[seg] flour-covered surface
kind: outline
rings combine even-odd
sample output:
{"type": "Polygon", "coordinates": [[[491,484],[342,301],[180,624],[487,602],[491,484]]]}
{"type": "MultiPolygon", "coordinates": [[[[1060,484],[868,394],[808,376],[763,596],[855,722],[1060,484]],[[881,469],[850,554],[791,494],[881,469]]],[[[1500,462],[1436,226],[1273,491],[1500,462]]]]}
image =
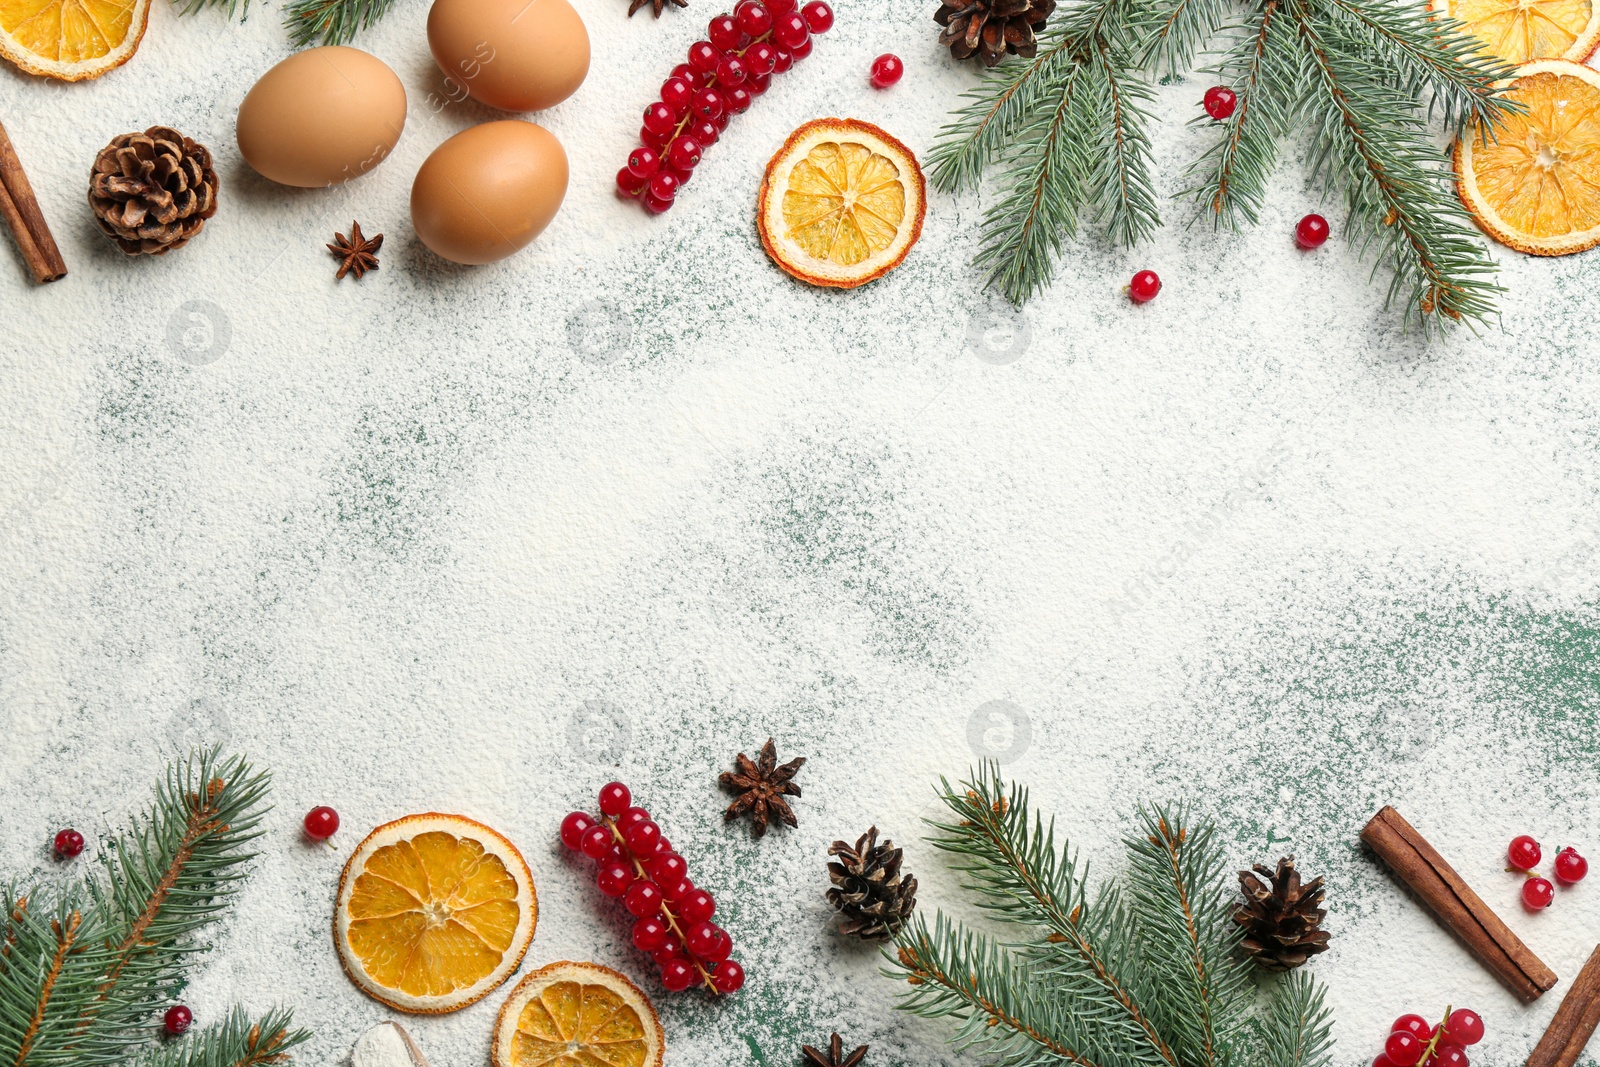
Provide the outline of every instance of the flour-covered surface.
{"type": "MultiPolygon", "coordinates": [[[[315,1034],[301,1062],[335,1065],[386,1011],[342,976],[328,929],[341,861],[370,826],[415,810],[459,812],[490,822],[522,846],[536,875],[542,917],[525,968],[568,957],[618,966],[657,995],[673,1066],[787,1064],[837,1028],[878,1067],[953,1064],[942,1025],[898,1015],[878,957],[834,933],[823,897],[826,845],[875,825],[905,847],[926,909],[967,906],[923,834],[937,777],[997,754],[1108,878],[1137,800],[1187,798],[1217,818],[1240,866],[1290,852],[1330,881],[1332,951],[1314,961],[1336,1011],[1339,1067],[1370,1063],[1393,1016],[1469,1004],[1488,1021],[1480,1067],[1520,1065],[1566,986],[1527,1009],[1502,990],[1357,847],[1358,829],[1383,802],[1396,803],[1565,980],[1600,940],[1600,876],[1525,914],[1502,850],[1517,832],[1600,855],[1599,412],[1592,328],[1600,260],[1504,257],[1502,327],[1429,345],[1404,333],[1342,241],[1302,255],[1288,236],[1305,210],[1341,217],[1291,159],[1258,231],[1218,236],[1173,203],[1167,230],[1137,253],[1073,244],[1053,290],[1015,316],[985,300],[969,267],[982,199],[933,195],[923,239],[899,271],[853,294],[804,289],[767,263],[751,215],[763,164],[793,126],[826,113],[871,119],[924,152],[969,76],[936,46],[931,0],[841,3],[835,30],[727,132],[669,215],[654,220],[610,191],[646,100],[716,9],[708,2],[628,21],[625,0],[577,0],[595,43],[595,66],[579,95],[540,118],[566,143],[574,178],[564,211],[532,248],[497,267],[456,268],[426,254],[408,228],[408,184],[430,149],[488,112],[446,103],[425,43],[421,0],[399,0],[384,24],[357,40],[400,72],[412,105],[397,153],[368,177],[331,192],[278,189],[245,168],[233,142],[233,114],[254,79],[289,50],[272,5],[254,5],[244,25],[156,6],[144,47],[129,65],[91,84],[61,85],[0,73],[0,109],[71,265],[66,281],[34,289],[7,247],[0,263],[5,388],[0,403],[0,871],[57,877],[46,843],[65,824],[96,838],[140,804],[172,753],[216,741],[273,769],[277,802],[254,880],[188,993],[202,1023],[231,1003],[292,1005],[315,1034]],[[612,776],[629,782],[716,896],[751,980],[726,1003],[662,993],[618,915],[555,842],[558,820],[612,776]],[[90,160],[115,133],[172,124],[217,152],[223,208],[193,245],[160,260],[128,261],[96,231],[83,197],[90,160]],[[770,735],[805,764],[797,830],[723,826],[716,774],[770,735]],[[324,243],[354,219],[387,237],[380,271],[339,285],[324,243]],[[342,813],[337,853],[302,840],[299,817],[322,802],[342,813]],[[889,93],[866,87],[870,58],[887,50],[906,58],[907,78],[889,93]],[[1166,281],[1155,303],[1131,308],[1119,287],[1147,265],[1166,281]]],[[[483,1067],[499,995],[453,1015],[406,1021],[435,1067],[483,1067]]],[[[1204,133],[1186,128],[1204,84],[1163,88],[1159,161],[1170,192],[1204,133]]]]}

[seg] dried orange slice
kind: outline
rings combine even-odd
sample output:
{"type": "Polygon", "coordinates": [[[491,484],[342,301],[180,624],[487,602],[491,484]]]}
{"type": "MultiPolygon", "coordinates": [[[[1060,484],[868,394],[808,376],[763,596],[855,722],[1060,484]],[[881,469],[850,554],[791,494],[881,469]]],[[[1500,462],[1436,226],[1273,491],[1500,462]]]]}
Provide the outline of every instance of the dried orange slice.
{"type": "Polygon", "coordinates": [[[369,995],[391,1007],[413,1013],[447,1013],[474,1002],[501,984],[519,965],[532,938],[537,917],[537,904],[531,873],[517,849],[498,832],[463,816],[430,813],[409,816],[378,827],[358,846],[344,868],[335,909],[335,939],[346,973],[369,995]]]}
{"type": "Polygon", "coordinates": [[[137,50],[146,28],[150,0],[0,0],[0,55],[28,73],[71,82],[95,78],[125,63],[137,50]]]}
{"type": "Polygon", "coordinates": [[[561,961],[529,974],[517,985],[498,1015],[492,1050],[492,1067],[661,1067],[665,1037],[657,1016],[647,996],[623,975],[597,964],[561,961]]]}
{"type": "Polygon", "coordinates": [[[1582,62],[1594,52],[1600,40],[1600,8],[1594,0],[1430,0],[1430,10],[1457,19],[1468,32],[1483,43],[1485,51],[1515,66],[1541,59],[1561,58],[1582,62]]]}
{"type": "Polygon", "coordinates": [[[758,200],[758,226],[764,247],[775,263],[793,276],[812,285],[851,288],[876,279],[899,264],[920,236],[926,205],[925,181],[916,159],[905,145],[875,125],[857,119],[818,119],[797,129],[769,162],[758,200]]]}
{"type": "Polygon", "coordinates": [[[1522,66],[1505,95],[1525,106],[1526,113],[1501,118],[1487,141],[1474,129],[1456,143],[1454,157],[1459,197],[1483,230],[1500,243],[1530,254],[1552,256],[1581,251],[1600,244],[1600,72],[1566,60],[1545,60],[1522,66]]]}

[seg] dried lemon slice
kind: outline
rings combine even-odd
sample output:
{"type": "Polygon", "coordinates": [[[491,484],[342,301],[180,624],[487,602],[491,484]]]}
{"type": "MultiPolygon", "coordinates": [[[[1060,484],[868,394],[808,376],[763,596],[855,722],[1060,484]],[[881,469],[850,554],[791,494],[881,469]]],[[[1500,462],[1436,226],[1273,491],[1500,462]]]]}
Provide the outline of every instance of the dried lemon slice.
{"type": "Polygon", "coordinates": [[[1541,59],[1560,58],[1581,62],[1590,57],[1600,40],[1600,7],[1592,0],[1430,0],[1430,10],[1458,19],[1468,32],[1482,42],[1487,52],[1515,66],[1541,59]]]}
{"type": "Polygon", "coordinates": [[[368,994],[391,1007],[413,1013],[447,1013],[474,1002],[501,984],[518,967],[532,937],[537,917],[537,904],[531,875],[520,853],[506,838],[486,826],[461,816],[432,813],[409,816],[377,828],[359,845],[343,869],[335,913],[335,940],[347,974],[368,994]]]}
{"type": "Polygon", "coordinates": [[[1454,158],[1460,198],[1481,227],[1498,242],[1530,254],[1554,256],[1585,250],[1600,243],[1600,72],[1565,60],[1544,60],[1521,67],[1505,95],[1527,108],[1524,114],[1506,116],[1496,124],[1487,142],[1474,129],[1456,143],[1454,158]]]}
{"type": "Polygon", "coordinates": [[[491,1055],[494,1067],[661,1067],[665,1040],[657,1015],[645,994],[621,974],[596,964],[563,961],[551,964],[526,976],[516,987],[499,1013],[491,1055]]]}
{"type": "Polygon", "coordinates": [[[768,255],[789,274],[812,285],[851,288],[873,280],[899,265],[920,235],[926,207],[925,182],[916,158],[904,144],[872,124],[850,119],[819,119],[797,129],[769,162],[759,197],[758,227],[768,255]]]}
{"type": "Polygon", "coordinates": [[[125,63],[136,52],[146,28],[150,0],[0,0],[0,55],[28,73],[72,82],[95,78],[125,63]]]}

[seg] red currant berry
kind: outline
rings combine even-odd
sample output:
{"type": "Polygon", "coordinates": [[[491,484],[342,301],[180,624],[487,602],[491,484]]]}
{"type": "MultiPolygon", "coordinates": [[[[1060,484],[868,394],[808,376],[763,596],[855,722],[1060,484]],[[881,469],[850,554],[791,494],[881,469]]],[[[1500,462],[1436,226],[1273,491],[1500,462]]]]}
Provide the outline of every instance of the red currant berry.
{"type": "Polygon", "coordinates": [[[730,115],[742,114],[748,111],[753,102],[753,98],[748,89],[741,85],[727,91],[725,95],[725,105],[726,113],[730,115]]]}
{"type": "Polygon", "coordinates": [[[772,73],[779,74],[786,72],[793,67],[794,57],[790,50],[783,47],[778,47],[772,73]]]}
{"type": "Polygon", "coordinates": [[[652,882],[642,880],[634,883],[627,891],[624,902],[627,909],[634,916],[640,918],[659,914],[663,898],[660,888],[652,882]]]}
{"type": "Polygon", "coordinates": [[[1233,90],[1222,86],[1214,86],[1206,90],[1203,99],[1203,107],[1207,114],[1215,121],[1221,122],[1231,117],[1237,106],[1237,97],[1233,90]]]}
{"type": "Polygon", "coordinates": [[[833,27],[834,19],[833,11],[823,0],[813,0],[803,7],[801,12],[808,30],[814,34],[820,34],[828,32],[833,27]]]}
{"type": "Polygon", "coordinates": [[[681,940],[669,930],[660,947],[652,952],[652,958],[659,966],[674,958],[682,956],[683,952],[683,946],[681,940]]]}
{"type": "Polygon", "coordinates": [[[631,858],[621,843],[613,841],[604,854],[597,862],[602,863],[620,863],[627,864],[631,862],[631,858]]]}
{"type": "Polygon", "coordinates": [[[623,814],[631,804],[631,794],[627,786],[619,782],[614,781],[602,787],[598,796],[598,805],[602,814],[615,818],[623,814]]]}
{"type": "Polygon", "coordinates": [[[696,93],[691,103],[691,112],[701,118],[714,120],[722,114],[725,109],[725,103],[722,93],[713,87],[700,90],[696,93]]]}
{"type": "MultiPolygon", "coordinates": [[[[560,828],[560,839],[567,849],[577,851],[581,846],[582,837],[594,824],[587,814],[582,812],[572,812],[564,818],[560,828]]],[[[619,172],[618,181],[619,187],[627,191],[627,187],[623,185],[624,175],[631,181],[638,181],[639,188],[628,195],[635,195],[641,191],[644,183],[643,179],[632,173],[634,159],[640,151],[649,151],[644,149],[636,149],[634,155],[630,155],[629,166],[619,172]]]]}
{"type": "Polygon", "coordinates": [[[1525,906],[1532,910],[1541,910],[1549,906],[1553,899],[1553,884],[1544,878],[1534,877],[1526,880],[1522,889],[1522,896],[1525,906]]]}
{"type": "Polygon", "coordinates": [[[1414,1067],[1422,1058],[1425,1048],[1425,1043],[1409,1032],[1400,1031],[1390,1034],[1385,1042],[1384,1053],[1398,1067],[1414,1067]]]}
{"type": "Polygon", "coordinates": [[[642,951],[652,953],[661,948],[669,933],[669,928],[661,918],[655,915],[647,915],[636,920],[632,929],[632,940],[636,947],[642,951]]]}
{"type": "Polygon", "coordinates": [[[742,30],[738,21],[730,15],[723,14],[712,19],[708,26],[708,37],[711,45],[724,53],[739,47],[742,30]]]}
{"type": "Polygon", "coordinates": [[[706,957],[715,945],[719,928],[708,921],[699,921],[688,927],[685,936],[685,943],[689,952],[698,957],[706,957]]]}
{"type": "Polygon", "coordinates": [[[1469,1060],[1465,1051],[1461,1046],[1455,1044],[1441,1043],[1435,1047],[1434,1053],[1428,1058],[1425,1067],[1469,1067],[1469,1060]]]}
{"type": "Polygon", "coordinates": [[[710,919],[715,912],[715,900],[707,890],[697,888],[679,899],[679,912],[687,923],[695,923],[710,919]]]}
{"type": "Polygon", "coordinates": [[[696,888],[690,880],[686,878],[675,885],[667,884],[663,886],[663,892],[666,899],[670,902],[676,902],[693,892],[696,888]]]}
{"type": "MultiPolygon", "coordinates": [[[[636,178],[647,179],[660,168],[660,155],[653,149],[641,146],[633,150],[628,157],[627,168],[636,178]]],[[[586,827],[593,824],[585,813],[575,813],[569,819],[578,818],[585,819],[586,827]]],[[[623,816],[627,820],[632,812],[637,811],[642,813],[642,809],[631,808],[623,816]]]]}
{"type": "Polygon", "coordinates": [[[773,39],[783,48],[792,50],[801,43],[809,40],[810,33],[805,19],[799,12],[780,17],[774,22],[773,39]]]}
{"type": "Polygon", "coordinates": [[[661,886],[677,885],[687,877],[687,863],[682,857],[675,853],[658,854],[649,865],[651,876],[661,886]]]}
{"type": "Polygon", "coordinates": [[[60,831],[55,835],[53,842],[54,851],[59,858],[70,859],[82,854],[85,846],[85,839],[77,830],[68,828],[60,831]]]}
{"type": "Polygon", "coordinates": [[[771,73],[776,62],[777,50],[774,46],[766,42],[761,42],[752,46],[742,55],[742,60],[747,70],[749,77],[753,77],[771,73]]]}
{"type": "MultiPolygon", "coordinates": [[[[686,135],[691,138],[700,146],[702,154],[719,140],[720,132],[716,124],[708,120],[697,120],[685,130],[686,135]]],[[[657,855],[662,851],[661,842],[667,840],[663,837],[658,839],[654,851],[657,855]]]]}
{"type": "Polygon", "coordinates": [[[661,979],[664,986],[670,991],[676,992],[686,990],[696,981],[696,970],[683,956],[666,961],[661,970],[661,979]]]}
{"type": "Polygon", "coordinates": [[[1326,242],[1330,234],[1330,228],[1326,219],[1319,214],[1312,213],[1304,216],[1297,224],[1295,231],[1295,239],[1300,248],[1308,250],[1318,248],[1326,242]]]}
{"type": "Polygon", "coordinates": [[[700,41],[691,45],[688,54],[688,64],[693,70],[706,74],[713,73],[721,57],[718,49],[708,42],[700,41]]]}
{"type": "Polygon", "coordinates": [[[660,100],[668,106],[675,115],[680,116],[686,111],[695,88],[689,81],[681,77],[673,76],[663,82],[660,93],[660,100]]]}
{"type": "Polygon", "coordinates": [[[752,97],[762,95],[770,85],[772,75],[770,72],[765,74],[752,74],[742,88],[748,91],[752,97]]]}
{"type": "Polygon", "coordinates": [[[720,133],[725,131],[731,122],[732,114],[725,109],[722,114],[712,120],[720,133]]]}
{"type": "Polygon", "coordinates": [[[673,851],[670,841],[663,836],[657,840],[656,853],[658,856],[673,851]]]}
{"type": "Polygon", "coordinates": [[[766,6],[753,0],[746,0],[735,7],[734,16],[743,31],[753,37],[759,37],[770,30],[773,22],[771,13],[766,6]]]}
{"type": "Polygon", "coordinates": [[[731,955],[733,944],[730,935],[725,931],[717,928],[711,942],[706,948],[705,952],[699,954],[704,961],[715,963],[719,963],[725,960],[731,955]]]}
{"type": "Polygon", "coordinates": [[[748,71],[743,62],[737,56],[726,56],[719,62],[716,74],[718,86],[725,90],[742,84],[748,76],[748,71]]]}
{"type": "Polygon", "coordinates": [[[793,62],[798,62],[808,57],[811,53],[813,49],[813,38],[808,38],[790,48],[791,57],[793,62]]]}
{"type": "Polygon", "coordinates": [[[1390,1032],[1408,1032],[1425,1041],[1431,1036],[1431,1024],[1418,1014],[1407,1014],[1396,1019],[1390,1032]]]}
{"type": "Polygon", "coordinates": [[[674,199],[681,184],[680,180],[676,174],[670,171],[662,170],[651,178],[647,194],[657,200],[670,202],[674,199]]]}
{"type": "Polygon", "coordinates": [[[1513,839],[1508,849],[1508,857],[1511,866],[1519,870],[1532,871],[1542,860],[1542,851],[1538,843],[1531,836],[1521,835],[1513,839]]]}
{"type": "Polygon", "coordinates": [[[1480,1016],[1475,1011],[1463,1008],[1452,1011],[1445,1024],[1445,1035],[1449,1041],[1465,1046],[1476,1044],[1484,1038],[1485,1026],[1480,1016]]]}
{"type": "Polygon", "coordinates": [[[712,976],[712,980],[718,991],[725,994],[737,992],[743,986],[745,979],[744,968],[737,962],[730,959],[719,964],[712,976]]]}
{"type": "MultiPolygon", "coordinates": [[[[671,166],[680,171],[691,171],[699,164],[701,156],[700,146],[692,137],[679,136],[670,147],[667,158],[671,166]]],[[[630,849],[640,855],[654,855],[654,842],[659,838],[659,826],[648,820],[631,826],[624,834],[630,849]],[[635,834],[645,827],[650,827],[647,832],[636,839],[635,834]]]]}
{"type": "Polygon", "coordinates": [[[1133,302],[1141,304],[1152,300],[1160,292],[1161,282],[1158,275],[1154,272],[1149,270],[1138,271],[1133,277],[1128,288],[1129,295],[1133,302]]]}
{"type": "Polygon", "coordinates": [[[875,88],[884,89],[892,86],[900,81],[904,73],[903,63],[898,56],[891,54],[882,54],[874,60],[870,69],[870,82],[875,88]]]}
{"type": "Polygon", "coordinates": [[[675,66],[671,72],[670,77],[680,79],[686,83],[693,90],[703,87],[710,76],[692,67],[687,63],[682,63],[675,66]]]}
{"type": "Polygon", "coordinates": [[[192,1010],[183,1005],[175,1005],[166,1011],[163,1018],[164,1028],[169,1035],[176,1036],[182,1035],[191,1027],[193,1020],[192,1010]]]}
{"type": "Polygon", "coordinates": [[[1588,864],[1585,858],[1570,847],[1563,849],[1557,854],[1554,865],[1556,878],[1564,884],[1573,884],[1582,880],[1587,874],[1588,864]]]}
{"type": "Polygon", "coordinates": [[[613,834],[610,828],[604,825],[594,825],[586,829],[580,838],[579,849],[585,856],[597,861],[604,859],[614,844],[613,834]]]}
{"type": "Polygon", "coordinates": [[[765,0],[765,4],[774,20],[780,17],[796,12],[799,7],[798,0],[765,0]]]}
{"type": "Polygon", "coordinates": [[[598,869],[596,880],[598,887],[603,894],[609,897],[618,897],[623,895],[634,881],[635,874],[627,865],[620,863],[607,863],[598,869]]]}
{"type": "Polygon", "coordinates": [[[660,199],[647,189],[642,199],[646,209],[653,214],[662,214],[671,209],[674,201],[660,199]]]}
{"type": "Polygon", "coordinates": [[[664,152],[667,144],[673,135],[673,130],[665,133],[656,133],[642,126],[639,135],[639,140],[646,146],[659,153],[664,152]]]}
{"type": "Polygon", "coordinates": [[[659,101],[650,104],[644,109],[643,118],[644,128],[656,134],[670,133],[676,126],[676,119],[671,108],[665,103],[659,101]]]}
{"type": "Polygon", "coordinates": [[[331,837],[339,828],[340,821],[337,812],[329,806],[323,805],[312,808],[303,819],[303,826],[306,836],[313,840],[324,841],[331,837]]]}

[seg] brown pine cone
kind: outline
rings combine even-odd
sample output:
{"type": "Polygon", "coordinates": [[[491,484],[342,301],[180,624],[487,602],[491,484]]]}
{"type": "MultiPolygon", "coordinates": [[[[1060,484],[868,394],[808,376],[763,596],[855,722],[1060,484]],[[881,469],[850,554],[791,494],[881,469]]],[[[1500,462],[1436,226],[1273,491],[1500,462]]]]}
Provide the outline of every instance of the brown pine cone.
{"type": "Polygon", "coordinates": [[[1056,7],[1056,0],[945,0],[935,14],[935,21],[944,28],[939,39],[941,44],[948,46],[957,60],[977,56],[986,67],[994,67],[1008,53],[1030,58],[1036,55],[1037,47],[1036,35],[1056,7]]]}
{"type": "Polygon", "coordinates": [[[208,149],[172,129],[157,126],[140,133],[121,134],[99,153],[92,170],[89,200],[99,226],[127,255],[160,255],[185,245],[216,212],[219,182],[208,149]]]}

